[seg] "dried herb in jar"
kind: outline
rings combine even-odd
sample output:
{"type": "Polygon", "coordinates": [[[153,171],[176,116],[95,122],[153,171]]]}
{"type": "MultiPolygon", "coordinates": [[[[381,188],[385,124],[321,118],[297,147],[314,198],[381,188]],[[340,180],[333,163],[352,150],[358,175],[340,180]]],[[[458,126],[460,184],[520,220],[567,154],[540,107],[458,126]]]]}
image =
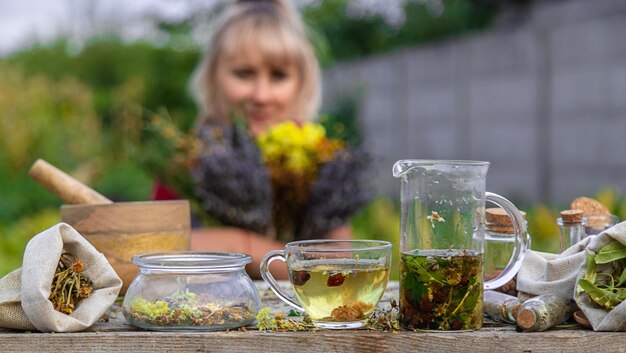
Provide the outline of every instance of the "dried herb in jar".
{"type": "Polygon", "coordinates": [[[81,261],[74,256],[68,253],[63,253],[61,256],[53,277],[49,299],[53,304],[54,309],[58,311],[69,315],[73,312],[81,300],[90,296],[93,291],[93,286],[90,279],[83,273],[84,267],[81,261]]]}
{"type": "Polygon", "coordinates": [[[479,329],[482,325],[482,294],[483,290],[482,267],[482,255],[476,251],[464,250],[421,250],[401,254],[400,284],[400,321],[402,325],[411,329],[426,330],[466,330],[479,329]]]}
{"type": "Polygon", "coordinates": [[[238,325],[245,324],[253,319],[254,315],[252,311],[244,304],[229,306],[220,306],[212,304],[212,299],[204,295],[199,295],[186,291],[178,291],[173,295],[162,300],[151,301],[142,298],[138,298],[133,301],[130,306],[130,320],[140,323],[144,323],[153,326],[175,326],[179,327],[192,326],[205,326],[238,325]]]}

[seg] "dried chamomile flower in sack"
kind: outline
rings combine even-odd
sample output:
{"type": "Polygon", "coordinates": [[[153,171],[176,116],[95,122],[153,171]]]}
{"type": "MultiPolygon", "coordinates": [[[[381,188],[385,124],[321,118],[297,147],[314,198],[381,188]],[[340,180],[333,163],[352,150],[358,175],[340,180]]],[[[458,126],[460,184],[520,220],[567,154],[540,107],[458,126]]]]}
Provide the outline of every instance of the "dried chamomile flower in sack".
{"type": "Polygon", "coordinates": [[[31,239],[25,250],[22,268],[11,273],[0,280],[0,326],[6,328],[38,330],[45,332],[71,332],[83,330],[91,326],[104,314],[117,298],[122,282],[104,256],[99,252],[72,227],[64,223],[60,223],[40,233],[31,239]]]}

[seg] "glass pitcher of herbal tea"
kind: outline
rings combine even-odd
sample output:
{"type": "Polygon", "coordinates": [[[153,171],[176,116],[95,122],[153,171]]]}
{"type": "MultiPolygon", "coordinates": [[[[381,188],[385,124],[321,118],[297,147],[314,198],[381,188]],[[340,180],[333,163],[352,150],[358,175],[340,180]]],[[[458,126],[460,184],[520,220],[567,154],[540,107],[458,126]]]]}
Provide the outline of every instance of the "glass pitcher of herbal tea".
{"type": "Polygon", "coordinates": [[[473,161],[400,160],[393,167],[394,176],[401,179],[401,184],[400,303],[400,323],[408,329],[453,331],[464,330],[475,330],[481,328],[483,320],[482,302],[484,289],[495,289],[507,283],[518,271],[528,244],[525,222],[516,207],[503,197],[486,191],[486,176],[489,162],[473,161]],[[512,257],[507,266],[498,276],[487,282],[483,282],[484,262],[485,201],[490,201],[503,208],[511,218],[515,233],[515,244],[512,257]]]}

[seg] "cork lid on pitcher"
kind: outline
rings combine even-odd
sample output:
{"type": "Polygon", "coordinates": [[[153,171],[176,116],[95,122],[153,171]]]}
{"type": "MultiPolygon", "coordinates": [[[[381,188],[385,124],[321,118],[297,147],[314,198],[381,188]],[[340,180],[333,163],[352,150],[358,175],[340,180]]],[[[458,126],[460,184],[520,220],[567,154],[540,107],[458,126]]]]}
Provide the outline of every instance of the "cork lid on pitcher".
{"type": "MultiPolygon", "coordinates": [[[[498,207],[494,208],[488,208],[485,210],[486,222],[486,227],[487,231],[498,233],[507,234],[514,234],[514,228],[511,219],[504,209],[498,207]]],[[[526,219],[526,213],[523,211],[519,211],[524,219],[526,219]]]]}

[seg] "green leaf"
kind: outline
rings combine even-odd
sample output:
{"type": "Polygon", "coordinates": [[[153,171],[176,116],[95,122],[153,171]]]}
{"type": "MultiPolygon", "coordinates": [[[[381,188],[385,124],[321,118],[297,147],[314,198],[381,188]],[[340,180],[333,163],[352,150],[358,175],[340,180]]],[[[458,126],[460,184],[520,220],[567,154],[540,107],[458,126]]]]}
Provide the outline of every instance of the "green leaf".
{"type": "Polygon", "coordinates": [[[613,291],[614,289],[615,298],[620,302],[626,299],[626,288],[614,288],[613,291]]]}
{"type": "Polygon", "coordinates": [[[587,254],[586,259],[586,268],[585,279],[595,282],[595,256],[597,255],[591,254],[587,254]]]}
{"type": "Polygon", "coordinates": [[[621,274],[619,278],[619,281],[617,285],[615,286],[620,286],[624,284],[626,281],[626,269],[625,267],[621,274]]]}
{"type": "Polygon", "coordinates": [[[607,263],[621,259],[626,258],[626,246],[617,241],[612,241],[607,245],[602,248],[595,257],[595,264],[603,264],[607,263]]]}
{"type": "Polygon", "coordinates": [[[593,283],[588,280],[584,279],[579,279],[578,285],[582,290],[588,294],[591,299],[605,309],[610,310],[616,306],[621,303],[619,296],[609,290],[603,289],[596,287],[593,283]]]}
{"type": "Polygon", "coordinates": [[[419,281],[425,283],[430,283],[434,282],[440,284],[444,284],[445,278],[441,271],[429,271],[428,269],[430,265],[427,257],[408,257],[408,256],[404,258],[404,265],[409,269],[407,270],[417,275],[419,281]]]}

